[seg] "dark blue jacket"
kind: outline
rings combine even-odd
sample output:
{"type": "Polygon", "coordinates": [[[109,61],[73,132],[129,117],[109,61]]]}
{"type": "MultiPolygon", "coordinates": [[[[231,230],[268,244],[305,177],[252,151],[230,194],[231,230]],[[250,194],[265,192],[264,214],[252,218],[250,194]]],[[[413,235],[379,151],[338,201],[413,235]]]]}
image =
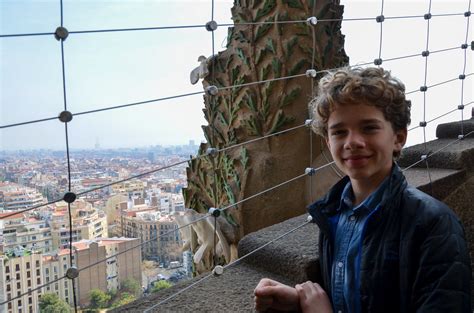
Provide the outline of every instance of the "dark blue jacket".
{"type": "MultiPolygon", "coordinates": [[[[383,196],[380,207],[369,219],[364,230],[360,261],[360,273],[356,274],[360,283],[360,292],[361,312],[405,313],[414,312],[435,312],[452,313],[471,312],[470,293],[471,269],[468,249],[465,241],[463,228],[458,218],[449,207],[428,195],[408,185],[404,176],[398,166],[394,165],[389,180],[389,184],[383,196]]],[[[349,178],[345,177],[335,185],[323,199],[309,206],[309,212],[320,229],[319,245],[322,285],[329,295],[331,288],[331,270],[333,245],[328,219],[335,214],[340,202],[341,193],[349,178]]]]}

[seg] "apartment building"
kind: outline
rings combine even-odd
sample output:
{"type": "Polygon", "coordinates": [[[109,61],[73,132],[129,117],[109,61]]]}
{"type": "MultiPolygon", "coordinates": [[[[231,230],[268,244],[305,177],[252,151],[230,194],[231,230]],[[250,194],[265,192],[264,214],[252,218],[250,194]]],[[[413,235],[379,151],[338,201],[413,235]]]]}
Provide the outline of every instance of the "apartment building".
{"type": "Polygon", "coordinates": [[[72,307],[74,307],[73,287],[71,279],[65,278],[50,284],[47,284],[54,281],[61,277],[64,277],[70,265],[70,255],[69,249],[62,249],[57,251],[57,253],[45,254],[42,257],[43,279],[43,283],[48,285],[43,288],[43,293],[54,293],[58,295],[60,299],[65,300],[72,307]]]}
{"type": "Polygon", "coordinates": [[[52,251],[52,242],[51,231],[46,220],[41,219],[34,214],[26,213],[7,216],[12,213],[0,213],[0,235],[0,251],[5,252],[13,249],[18,246],[34,251],[45,253],[52,251]]]}
{"type": "Polygon", "coordinates": [[[171,214],[177,212],[184,212],[185,207],[184,206],[184,199],[182,195],[173,193],[161,192],[150,192],[148,203],[149,202],[150,206],[159,208],[160,212],[167,214],[171,214]]]}
{"type": "MultiPolygon", "coordinates": [[[[101,210],[95,208],[89,203],[82,199],[78,199],[73,203],[71,205],[71,212],[73,228],[72,229],[72,242],[86,239],[90,239],[108,236],[107,218],[105,213],[101,210]]],[[[68,204],[64,202],[59,202],[54,205],[50,216],[50,224],[53,248],[56,249],[63,249],[69,247],[70,236],[68,204]]]]}
{"type": "Polygon", "coordinates": [[[9,182],[0,182],[0,211],[16,211],[30,208],[47,202],[46,198],[40,193],[34,189],[9,182]]]}
{"type": "Polygon", "coordinates": [[[122,194],[128,197],[128,199],[137,198],[144,198],[146,184],[147,183],[139,180],[132,180],[130,181],[126,181],[112,186],[112,193],[117,194],[122,194]]]}
{"type": "Polygon", "coordinates": [[[130,238],[139,238],[141,243],[143,243],[141,248],[143,259],[167,263],[171,261],[182,261],[182,255],[180,251],[182,244],[180,233],[177,229],[178,225],[169,215],[163,214],[155,209],[150,208],[142,205],[142,210],[132,209],[123,210],[119,223],[124,236],[130,238]]]}
{"type": "Polygon", "coordinates": [[[81,271],[77,280],[78,304],[82,307],[90,305],[90,298],[89,294],[91,289],[99,289],[105,292],[120,289],[122,282],[128,279],[133,279],[141,283],[141,248],[129,249],[139,245],[139,240],[134,238],[98,238],[91,240],[83,240],[73,243],[78,269],[84,268],[97,262],[97,264],[81,271]],[[116,255],[121,252],[123,253],[116,255]]]}
{"type": "Polygon", "coordinates": [[[29,251],[25,250],[20,253],[0,256],[0,302],[6,301],[23,294],[25,295],[4,305],[0,306],[0,312],[13,313],[29,313],[38,312],[38,299],[42,291],[38,290],[26,293],[43,284],[42,273],[42,255],[39,253],[32,253],[29,251]]]}

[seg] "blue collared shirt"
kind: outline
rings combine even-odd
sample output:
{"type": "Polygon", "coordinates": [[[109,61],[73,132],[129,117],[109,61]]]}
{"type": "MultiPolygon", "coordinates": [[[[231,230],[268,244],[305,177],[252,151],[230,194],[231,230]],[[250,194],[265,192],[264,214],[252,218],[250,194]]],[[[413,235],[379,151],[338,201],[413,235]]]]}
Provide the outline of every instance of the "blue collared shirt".
{"type": "Polygon", "coordinates": [[[331,230],[334,240],[334,250],[332,268],[332,289],[331,291],[334,313],[344,313],[346,312],[357,313],[361,312],[359,294],[359,280],[360,260],[362,243],[365,225],[371,214],[378,210],[385,189],[388,184],[388,179],[385,179],[377,189],[365,199],[362,203],[355,207],[353,205],[354,197],[351,183],[349,181],[342,192],[338,214],[330,219],[331,230]]]}

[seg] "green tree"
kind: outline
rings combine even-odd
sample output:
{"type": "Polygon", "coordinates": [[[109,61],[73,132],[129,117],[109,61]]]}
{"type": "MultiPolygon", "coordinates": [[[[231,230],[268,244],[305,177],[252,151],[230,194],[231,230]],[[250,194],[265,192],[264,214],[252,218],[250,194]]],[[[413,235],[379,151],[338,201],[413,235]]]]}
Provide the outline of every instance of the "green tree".
{"type": "Polygon", "coordinates": [[[90,307],[95,309],[100,308],[106,308],[111,298],[111,296],[99,289],[92,289],[90,292],[90,303],[91,301],[90,307]]]}
{"type": "Polygon", "coordinates": [[[68,303],[67,303],[59,298],[59,296],[53,293],[46,293],[41,296],[41,297],[39,301],[39,307],[41,312],[48,313],[69,313],[71,312],[71,308],[68,303]]]}
{"type": "Polygon", "coordinates": [[[114,308],[124,305],[125,305],[136,300],[136,297],[128,292],[124,292],[120,294],[119,299],[115,300],[111,307],[114,308]]]}
{"type": "Polygon", "coordinates": [[[154,293],[159,291],[163,289],[166,289],[172,286],[171,283],[170,283],[165,280],[161,280],[154,283],[151,291],[154,293]]]}
{"type": "Polygon", "coordinates": [[[123,281],[122,280],[121,287],[121,291],[130,293],[131,294],[135,296],[135,297],[140,295],[141,291],[141,287],[138,281],[137,281],[134,279],[130,278],[123,281]]]}

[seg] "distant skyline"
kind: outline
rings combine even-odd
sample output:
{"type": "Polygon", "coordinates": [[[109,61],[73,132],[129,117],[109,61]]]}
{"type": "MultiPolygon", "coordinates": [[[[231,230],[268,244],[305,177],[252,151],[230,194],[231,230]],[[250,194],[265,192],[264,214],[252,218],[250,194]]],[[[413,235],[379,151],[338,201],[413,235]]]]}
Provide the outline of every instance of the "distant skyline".
{"type": "MultiPolygon", "coordinates": [[[[197,59],[199,55],[211,56],[211,34],[202,28],[79,34],[71,34],[64,43],[67,103],[69,112],[77,112],[194,92],[203,91],[201,82],[193,86],[189,82],[189,72],[198,65],[197,59]]],[[[72,149],[94,148],[97,140],[102,148],[141,147],[156,145],[181,145],[193,140],[198,144],[204,139],[201,126],[207,123],[203,117],[203,94],[74,117],[69,125],[69,144],[72,149]]],[[[51,36],[0,38],[0,125],[8,124],[56,116],[63,110],[63,100],[60,43],[51,36]]],[[[211,1],[90,1],[64,0],[63,4],[64,14],[64,25],[69,31],[183,25],[202,25],[211,19],[211,1]]],[[[53,32],[60,23],[59,1],[0,0],[0,34],[53,32]]],[[[57,120],[0,129],[0,150],[52,149],[65,150],[64,125],[57,120]]],[[[383,25],[382,59],[421,53],[426,47],[426,19],[411,19],[387,19],[383,25]]],[[[371,21],[344,21],[341,28],[346,40],[345,49],[352,65],[373,61],[378,56],[380,24],[371,21]]],[[[466,35],[466,18],[462,16],[433,17],[430,23],[430,36],[429,47],[431,51],[460,46],[466,35]]],[[[427,86],[461,75],[464,60],[462,49],[429,55],[427,86]]],[[[457,81],[431,89],[426,93],[427,102],[426,121],[457,107],[461,100],[461,82],[457,81]]],[[[418,89],[424,81],[424,58],[418,57],[388,62],[382,65],[405,82],[408,91],[418,89]]],[[[384,5],[384,16],[421,15],[428,12],[428,1],[413,1],[385,0],[384,5]]],[[[381,1],[353,1],[341,1],[345,6],[344,18],[374,17],[380,14],[381,1]]],[[[466,12],[468,7],[468,0],[434,1],[432,3],[432,14],[466,12]]],[[[230,10],[233,1],[215,1],[215,20],[219,23],[232,23],[230,10]]],[[[412,126],[416,126],[423,118],[423,94],[419,92],[409,95],[413,103],[412,126]]],[[[219,27],[216,33],[216,53],[225,49],[222,45],[227,35],[227,27],[219,27]]],[[[464,103],[472,101],[473,76],[465,79],[464,103]]],[[[422,129],[410,132],[408,144],[418,143],[423,139],[422,129]]],[[[472,51],[468,48],[466,74],[473,72],[472,51]]],[[[456,112],[436,121],[441,122],[460,119],[460,113],[456,112]]],[[[436,123],[427,126],[428,140],[434,138],[436,123]]],[[[472,19],[467,43],[472,42],[472,19]]],[[[464,118],[470,118],[470,108],[464,112],[464,118]]]]}

